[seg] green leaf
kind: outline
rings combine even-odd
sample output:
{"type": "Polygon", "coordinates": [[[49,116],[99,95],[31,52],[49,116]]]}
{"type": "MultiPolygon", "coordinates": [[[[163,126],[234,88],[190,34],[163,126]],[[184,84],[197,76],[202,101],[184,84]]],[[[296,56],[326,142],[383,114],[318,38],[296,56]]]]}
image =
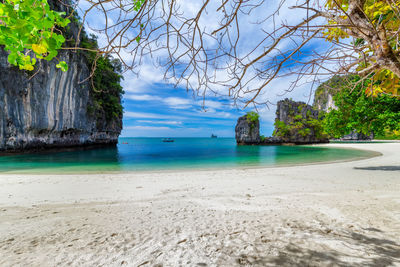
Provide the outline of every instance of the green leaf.
{"type": "Polygon", "coordinates": [[[57,35],[53,38],[57,41],[58,45],[62,46],[61,45],[65,42],[65,37],[62,35],[57,35]]]}
{"type": "Polygon", "coordinates": [[[65,61],[61,61],[55,66],[58,68],[59,68],[64,72],[68,71],[68,66],[66,62],[65,61]]]}
{"type": "Polygon", "coordinates": [[[18,54],[14,52],[13,52],[9,54],[8,57],[8,62],[12,65],[17,65],[17,62],[18,54]]]}
{"type": "MultiPolygon", "coordinates": [[[[64,37],[54,32],[54,27],[64,27],[71,23],[69,19],[64,18],[65,12],[56,12],[51,10],[47,0],[4,0],[0,2],[0,14],[1,18],[0,29],[0,44],[4,47],[5,51],[9,52],[8,60],[11,65],[16,65],[25,70],[32,70],[37,61],[33,56],[39,59],[43,59],[50,60],[57,55],[57,50],[60,49],[65,41],[64,37]],[[25,55],[27,50],[31,50],[30,55],[25,55]]],[[[65,70],[68,68],[62,63],[59,67],[65,70]]]]}

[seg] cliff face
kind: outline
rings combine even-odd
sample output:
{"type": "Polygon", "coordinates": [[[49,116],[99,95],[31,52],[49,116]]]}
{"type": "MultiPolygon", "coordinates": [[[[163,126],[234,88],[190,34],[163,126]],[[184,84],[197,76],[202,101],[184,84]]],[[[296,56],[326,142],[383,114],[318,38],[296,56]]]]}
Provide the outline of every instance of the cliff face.
{"type": "Polygon", "coordinates": [[[249,121],[246,114],[238,119],[235,129],[235,134],[236,142],[239,144],[258,144],[260,141],[260,137],[259,120],[253,121],[249,121]]]}
{"type": "Polygon", "coordinates": [[[328,90],[322,90],[320,91],[316,91],[316,94],[319,93],[318,97],[319,98],[315,97],[313,106],[317,109],[322,111],[327,112],[331,109],[336,109],[336,107],[333,98],[333,93],[328,90]]]}
{"type": "MultiPolygon", "coordinates": [[[[7,61],[7,54],[0,46],[0,151],[20,151],[30,149],[102,144],[116,144],[122,128],[122,115],[115,116],[110,119],[101,108],[89,111],[89,107],[96,106],[96,100],[89,81],[84,82],[90,75],[87,59],[80,53],[69,51],[60,52],[58,58],[67,62],[69,69],[66,73],[56,68],[57,61],[45,62],[38,63],[38,72],[31,78],[36,71],[27,73],[9,65],[7,61]]],[[[75,24],[70,24],[70,34],[75,35],[78,30],[75,24]]],[[[54,4],[54,0],[49,2],[54,4]]]]}
{"type": "Polygon", "coordinates": [[[325,143],[329,141],[323,133],[321,123],[320,112],[311,106],[301,102],[297,102],[287,99],[278,102],[276,114],[275,127],[274,136],[280,139],[284,143],[306,144],[313,143],[325,143]]]}
{"type": "Polygon", "coordinates": [[[93,101],[90,92],[90,82],[79,83],[89,76],[89,70],[83,58],[72,52],[65,52],[60,54],[60,58],[68,63],[70,69],[65,73],[55,67],[56,62],[42,62],[42,66],[37,74],[29,80],[30,75],[14,67],[10,67],[7,61],[7,54],[0,49],[0,150],[19,150],[61,146],[70,146],[96,144],[109,144],[116,143],[122,127],[121,118],[105,123],[105,119],[101,119],[93,115],[89,115],[87,110],[93,101]]]}
{"type": "Polygon", "coordinates": [[[339,76],[335,76],[323,83],[317,88],[315,92],[314,99],[313,107],[318,110],[323,110],[321,111],[327,112],[331,109],[337,109],[334,102],[333,97],[339,92],[340,88],[347,85],[346,77],[339,76]]]}

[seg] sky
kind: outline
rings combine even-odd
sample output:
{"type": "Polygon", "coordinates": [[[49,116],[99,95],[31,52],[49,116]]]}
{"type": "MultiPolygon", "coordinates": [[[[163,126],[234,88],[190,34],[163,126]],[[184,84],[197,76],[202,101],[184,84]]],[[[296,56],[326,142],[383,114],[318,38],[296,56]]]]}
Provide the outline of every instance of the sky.
{"type": "MultiPolygon", "coordinates": [[[[122,137],[208,137],[215,133],[219,137],[234,137],[234,130],[238,118],[247,112],[254,110],[254,106],[244,109],[233,105],[233,101],[223,92],[218,95],[207,93],[203,96],[197,96],[199,92],[187,91],[183,85],[174,86],[163,79],[164,71],[150,58],[145,58],[136,73],[128,72],[124,73],[124,79],[122,83],[125,93],[123,97],[123,105],[124,109],[122,137]]],[[[267,136],[272,135],[275,116],[276,102],[285,98],[312,103],[311,84],[305,83],[292,92],[284,94],[285,89],[289,88],[290,84],[294,77],[290,76],[274,80],[259,97],[273,103],[269,105],[256,107],[260,117],[261,134],[267,136]]],[[[250,20],[245,26],[241,33],[243,42],[240,47],[244,52],[250,50],[254,41],[264,38],[265,34],[260,28],[254,27],[250,20]]],[[[284,7],[278,19],[286,23],[296,22],[303,14],[289,13],[301,11],[291,11],[284,7]]],[[[101,28],[104,23],[93,11],[87,19],[87,32],[95,33],[90,29],[101,28]]],[[[196,10],[198,1],[182,1],[182,11],[190,13],[196,10]]],[[[218,28],[217,22],[212,19],[203,21],[205,28],[218,28]]],[[[280,1],[272,0],[269,4],[273,9],[280,1]]],[[[256,12],[251,16],[253,20],[266,9],[259,9],[260,14],[256,12]]],[[[315,43],[310,49],[317,49],[325,44],[315,43]]],[[[98,33],[100,46],[106,40],[98,33]]],[[[130,61],[132,56],[126,53],[123,60],[130,61]]],[[[80,5],[83,11],[86,7],[84,0],[80,5]]],[[[216,91],[223,90],[216,87],[216,91]]],[[[111,23],[113,18],[108,18],[111,23]]],[[[166,55],[160,54],[161,58],[166,55]]],[[[222,76],[227,74],[221,73],[222,76]]]]}

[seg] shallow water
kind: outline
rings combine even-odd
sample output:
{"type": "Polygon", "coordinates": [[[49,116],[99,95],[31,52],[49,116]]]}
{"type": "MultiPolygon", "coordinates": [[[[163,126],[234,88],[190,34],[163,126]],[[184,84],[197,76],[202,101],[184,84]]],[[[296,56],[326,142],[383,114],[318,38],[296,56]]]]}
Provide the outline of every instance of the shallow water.
{"type": "Polygon", "coordinates": [[[266,167],[334,161],[341,161],[374,156],[373,152],[348,149],[308,146],[237,146],[234,138],[175,138],[175,142],[171,143],[162,142],[162,138],[120,138],[119,144],[115,147],[59,152],[49,152],[0,156],[0,172],[25,173],[87,173],[133,171],[167,170],[248,167],[266,167]]]}

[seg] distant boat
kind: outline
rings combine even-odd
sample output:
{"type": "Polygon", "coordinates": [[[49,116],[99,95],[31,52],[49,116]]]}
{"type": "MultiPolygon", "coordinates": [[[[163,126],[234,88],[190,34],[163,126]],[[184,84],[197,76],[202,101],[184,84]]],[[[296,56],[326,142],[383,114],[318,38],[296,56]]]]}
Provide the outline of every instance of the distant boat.
{"type": "Polygon", "coordinates": [[[162,142],[174,142],[174,139],[170,138],[166,138],[162,139],[162,142]]]}
{"type": "Polygon", "coordinates": [[[217,138],[217,135],[212,134],[211,137],[212,138],[217,138]]]}
{"type": "Polygon", "coordinates": [[[128,142],[122,142],[122,144],[128,144],[128,142]]]}

